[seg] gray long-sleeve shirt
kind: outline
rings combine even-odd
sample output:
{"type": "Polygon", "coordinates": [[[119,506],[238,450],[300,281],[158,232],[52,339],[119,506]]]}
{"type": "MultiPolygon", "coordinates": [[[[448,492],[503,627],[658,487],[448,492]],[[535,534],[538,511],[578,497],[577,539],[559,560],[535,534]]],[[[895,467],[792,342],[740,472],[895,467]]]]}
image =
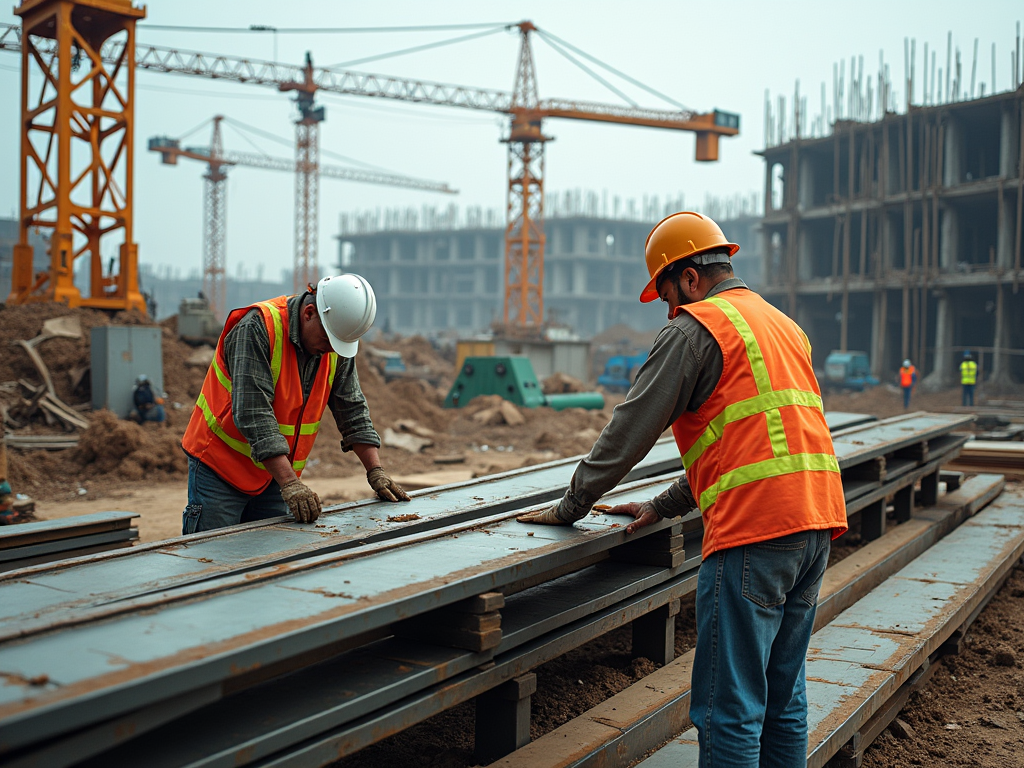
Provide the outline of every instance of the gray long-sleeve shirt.
{"type": "MultiPolygon", "coordinates": [[[[236,427],[249,444],[253,460],[261,462],[268,458],[289,453],[289,446],[285,437],[281,435],[273,407],[275,388],[270,364],[271,352],[269,335],[260,311],[254,308],[244,316],[224,339],[224,352],[228,369],[226,373],[232,378],[232,415],[236,427]]],[[[339,357],[334,381],[328,404],[342,436],[342,451],[350,451],[355,444],[367,444],[380,447],[380,439],[373,427],[365,398],[361,390],[354,359],[339,357]]],[[[289,340],[294,346],[303,390],[304,399],[308,398],[323,356],[308,354],[301,345],[299,312],[303,294],[288,298],[289,340]]]]}
{"type": "MultiPolygon", "coordinates": [[[[617,485],[622,479],[651,449],[662,434],[685,412],[696,412],[710,396],[720,380],[723,369],[722,351],[712,334],[686,311],[680,313],[662,329],[624,402],[614,409],[612,417],[589,453],[580,463],[574,473],[568,490],[559,504],[557,516],[568,522],[584,518],[598,499],[617,485]]],[[[656,511],[664,517],[679,516],[698,506],[684,476],[680,476],[672,486],[653,500],[656,511]]],[[[742,280],[733,277],[720,282],[709,291],[706,298],[734,289],[747,289],[742,280]]]]}

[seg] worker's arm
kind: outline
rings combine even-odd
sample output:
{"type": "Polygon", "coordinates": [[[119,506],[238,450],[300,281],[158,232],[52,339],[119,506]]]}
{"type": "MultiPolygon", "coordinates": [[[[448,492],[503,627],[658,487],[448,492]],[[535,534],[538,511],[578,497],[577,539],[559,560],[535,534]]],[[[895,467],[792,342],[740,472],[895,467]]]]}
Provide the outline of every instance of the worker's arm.
{"type": "MultiPolygon", "coordinates": [[[[580,463],[574,473],[568,491],[554,510],[544,510],[559,522],[570,523],[586,516],[595,502],[618,484],[627,473],[648,453],[664,431],[678,418],[691,402],[708,354],[708,345],[694,342],[691,332],[682,330],[685,323],[674,322],[665,327],[659,335],[648,359],[641,368],[625,402],[615,407],[612,417],[588,455],[580,463]]],[[[686,498],[681,488],[670,497],[661,494],[657,509],[676,511],[676,499],[686,498]]],[[[531,519],[524,516],[524,522],[555,522],[555,520],[531,519]]],[[[679,515],[690,508],[674,512],[679,515]]]]}
{"type": "MultiPolygon", "coordinates": [[[[282,436],[273,407],[275,389],[270,361],[270,339],[259,310],[252,310],[228,334],[224,341],[225,359],[232,384],[232,413],[234,424],[249,445],[252,459],[267,466],[267,460],[281,455],[286,461],[289,447],[286,438],[282,436]]],[[[268,468],[280,485],[280,479],[268,468]]]]}
{"type": "Polygon", "coordinates": [[[380,439],[373,427],[368,407],[359,383],[355,359],[339,358],[329,405],[342,437],[341,446],[343,451],[354,451],[367,471],[367,482],[381,500],[394,502],[411,500],[404,490],[389,475],[382,467],[379,455],[380,439]]]}
{"type": "MultiPolygon", "coordinates": [[[[342,437],[341,444],[342,451],[355,451],[362,462],[363,456],[357,446],[372,447],[376,450],[381,444],[380,438],[374,429],[365,397],[361,389],[354,357],[353,359],[339,357],[333,386],[328,404],[342,437]]],[[[371,469],[363,460],[364,468],[371,469]]]]}

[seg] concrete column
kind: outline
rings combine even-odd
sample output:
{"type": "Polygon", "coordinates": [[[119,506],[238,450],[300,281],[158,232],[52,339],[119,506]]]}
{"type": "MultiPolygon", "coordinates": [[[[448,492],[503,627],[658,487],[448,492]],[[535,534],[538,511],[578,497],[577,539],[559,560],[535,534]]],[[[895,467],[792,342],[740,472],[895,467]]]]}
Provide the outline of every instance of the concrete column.
{"type": "Polygon", "coordinates": [[[585,264],[578,261],[572,265],[573,275],[573,295],[582,296],[586,296],[586,277],[587,269],[585,264]]]}
{"type": "Polygon", "coordinates": [[[936,326],[934,368],[921,384],[928,391],[936,391],[950,387],[954,384],[954,357],[951,348],[953,344],[954,318],[954,311],[953,301],[947,293],[943,292],[937,301],[936,310],[936,326]]]}
{"type": "Polygon", "coordinates": [[[814,195],[813,174],[813,165],[809,158],[805,156],[799,160],[799,175],[797,192],[798,196],[798,208],[802,211],[807,209],[813,206],[814,195]]]}
{"type": "Polygon", "coordinates": [[[1015,112],[1008,103],[1004,108],[1001,116],[1000,137],[999,175],[1004,178],[1011,178],[1016,176],[1017,144],[1015,112]]]}
{"type": "Polygon", "coordinates": [[[992,362],[991,373],[987,381],[987,389],[998,390],[1014,386],[1009,371],[1010,355],[1001,351],[1010,348],[1012,331],[1011,322],[1011,314],[1009,310],[1009,287],[997,283],[996,290],[995,329],[993,345],[996,349],[992,362]]]}
{"type": "Polygon", "coordinates": [[[886,356],[887,328],[887,308],[888,292],[883,289],[875,292],[872,309],[872,333],[870,359],[872,374],[881,379],[883,378],[883,368],[886,356]]]}
{"type": "Polygon", "coordinates": [[[947,187],[953,186],[959,183],[962,175],[961,131],[955,119],[951,119],[946,123],[943,169],[943,184],[947,187]]]}
{"type": "MultiPolygon", "coordinates": [[[[996,255],[996,263],[998,268],[1012,270],[1014,261],[1013,257],[1014,239],[1015,206],[1012,198],[1004,193],[1001,203],[1002,208],[1001,215],[997,220],[1002,226],[998,223],[996,255]]],[[[996,205],[1001,205],[998,196],[996,205]]]]}
{"type": "Polygon", "coordinates": [[[944,206],[940,209],[942,213],[939,240],[939,265],[941,270],[948,271],[954,269],[958,259],[958,239],[959,235],[958,226],[958,214],[955,208],[951,206],[944,206]]]}
{"type": "Polygon", "coordinates": [[[807,228],[804,227],[799,230],[797,237],[797,276],[800,281],[806,281],[813,279],[814,261],[814,256],[811,242],[811,238],[807,228]]]}

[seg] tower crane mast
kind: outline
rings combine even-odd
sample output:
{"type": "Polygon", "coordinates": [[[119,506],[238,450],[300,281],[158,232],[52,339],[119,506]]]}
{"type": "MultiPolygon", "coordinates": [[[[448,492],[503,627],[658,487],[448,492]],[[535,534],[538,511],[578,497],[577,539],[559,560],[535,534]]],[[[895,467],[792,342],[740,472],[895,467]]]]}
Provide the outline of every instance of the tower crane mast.
{"type": "MultiPolygon", "coordinates": [[[[225,118],[219,115],[212,118],[211,144],[204,147],[181,147],[179,140],[165,136],[153,137],[148,142],[149,150],[160,153],[162,163],[176,165],[179,157],[207,163],[207,170],[204,176],[204,231],[203,254],[204,293],[216,317],[221,321],[226,310],[226,187],[227,171],[232,165],[296,173],[298,177],[310,170],[298,161],[272,157],[254,152],[225,151],[223,147],[221,124],[225,118]]],[[[318,185],[320,176],[340,180],[376,184],[452,194],[458,192],[446,184],[389,173],[318,164],[311,181],[318,185]]],[[[306,282],[313,283],[317,277],[315,271],[306,273],[306,282]]],[[[295,292],[302,290],[306,283],[296,284],[295,292]]],[[[315,269],[315,261],[308,268],[315,269]]],[[[302,225],[297,220],[296,229],[302,225]]]]}

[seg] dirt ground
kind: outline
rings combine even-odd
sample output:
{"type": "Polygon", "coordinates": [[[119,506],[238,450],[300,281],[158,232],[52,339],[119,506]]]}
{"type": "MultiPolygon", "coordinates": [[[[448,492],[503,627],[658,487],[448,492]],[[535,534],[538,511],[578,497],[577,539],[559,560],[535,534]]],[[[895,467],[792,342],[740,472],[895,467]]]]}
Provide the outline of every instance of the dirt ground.
{"type": "Polygon", "coordinates": [[[1018,566],[1006,583],[972,625],[966,636],[960,655],[944,657],[925,689],[912,696],[898,718],[908,727],[890,726],[865,753],[864,768],[906,768],[910,766],[971,766],[975,768],[1018,768],[1024,764],[1024,597],[1024,567],[1018,566]]]}
{"type": "MultiPolygon", "coordinates": [[[[11,340],[33,338],[48,317],[71,314],[78,316],[86,334],[81,341],[54,339],[38,348],[53,376],[58,396],[92,422],[74,451],[10,452],[10,478],[15,490],[35,497],[40,520],[114,509],[138,512],[141,540],[153,541],[178,535],[187,493],[186,461],[179,444],[207,367],[189,362],[196,350],[175,339],[173,319],[163,323],[165,387],[168,395],[168,427],[141,426],[88,410],[88,388],[72,389],[69,372],[89,361],[88,328],[112,321],[102,313],[56,307],[33,306],[0,309],[0,338],[11,340]]],[[[405,380],[386,384],[363,352],[357,360],[359,374],[377,431],[414,432],[433,442],[418,453],[386,446],[380,450],[385,467],[410,489],[456,481],[587,452],[622,396],[607,396],[603,411],[516,409],[524,423],[510,427],[495,410],[496,401],[482,397],[456,411],[440,407],[454,373],[452,362],[421,338],[382,340],[378,347],[401,351],[408,365],[430,371],[432,382],[405,380]]],[[[1021,766],[1024,724],[1024,572],[1019,568],[972,628],[962,655],[944,660],[927,688],[911,700],[901,717],[909,728],[886,732],[867,753],[866,767],[899,768],[912,765],[1021,766]]],[[[570,720],[653,671],[653,663],[629,658],[630,628],[625,626],[539,668],[531,725],[534,738],[570,720]]],[[[450,768],[473,765],[473,704],[468,702],[340,762],[346,768],[401,765],[411,768],[450,768]]],[[[337,428],[328,416],[303,476],[328,504],[369,497],[364,474],[354,454],[341,452],[337,428]]],[[[871,413],[881,418],[903,413],[901,392],[891,385],[860,393],[825,393],[826,410],[871,413]]],[[[39,380],[28,358],[16,348],[0,361],[0,402],[10,406],[17,400],[17,379],[39,380]]],[[[944,411],[961,402],[956,389],[938,393],[915,392],[910,409],[944,411]]],[[[695,637],[692,599],[685,601],[677,623],[676,654],[692,648],[695,637]]],[[[17,434],[55,434],[61,429],[34,421],[17,434]]],[[[859,548],[859,541],[836,542],[832,562],[859,548]]],[[[146,319],[133,314],[114,317],[116,323],[143,323],[146,319]]]]}

